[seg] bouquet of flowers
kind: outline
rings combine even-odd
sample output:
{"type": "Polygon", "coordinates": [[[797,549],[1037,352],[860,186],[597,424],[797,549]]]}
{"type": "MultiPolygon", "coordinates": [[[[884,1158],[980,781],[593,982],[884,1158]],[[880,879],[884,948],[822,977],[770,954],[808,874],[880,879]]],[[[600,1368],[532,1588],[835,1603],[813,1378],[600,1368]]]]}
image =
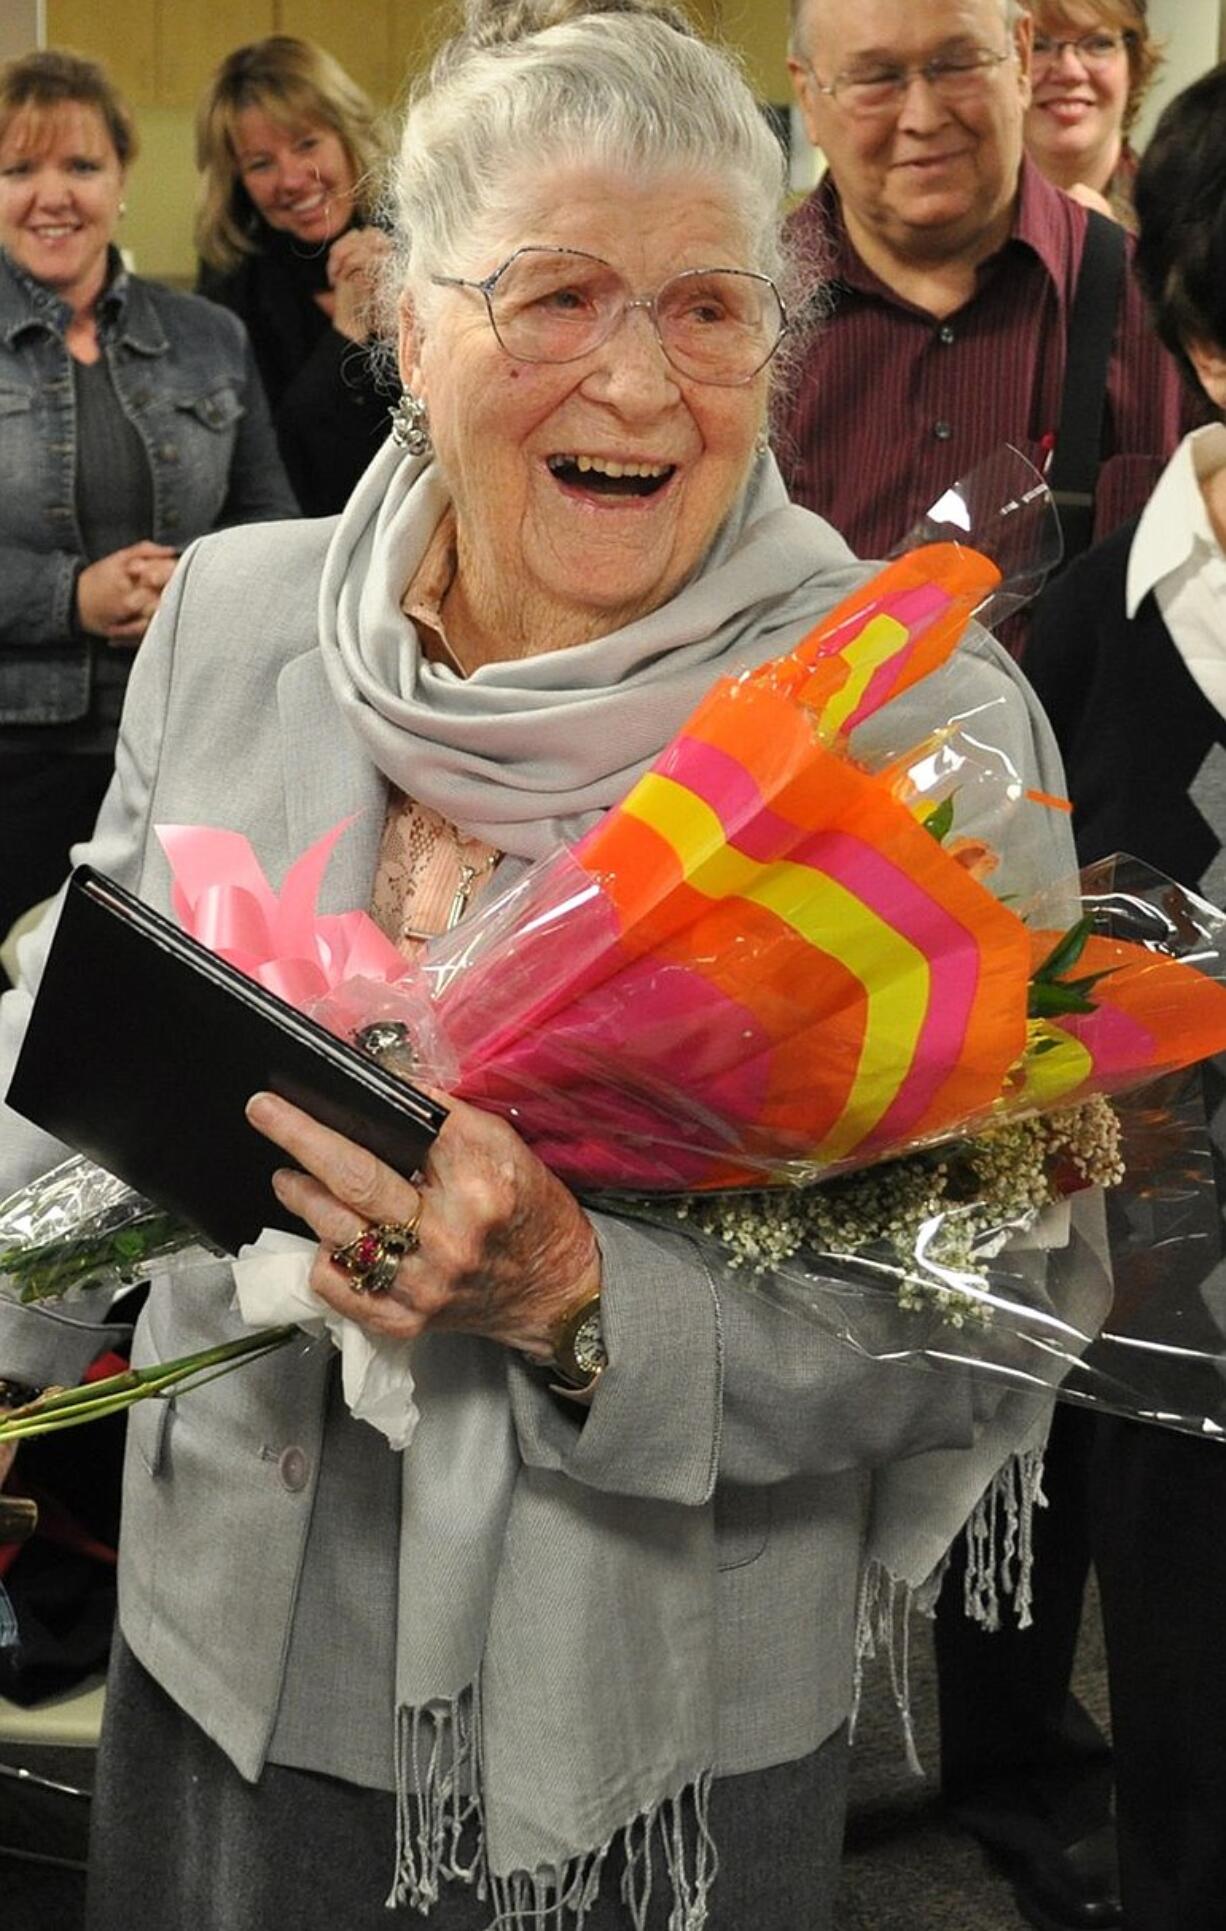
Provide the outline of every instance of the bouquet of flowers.
{"type": "MultiPolygon", "coordinates": [[[[930,1365],[952,1358],[1136,1412],[1150,1412],[1129,1378],[1091,1360],[1104,1310],[1081,1295],[1086,1236],[1069,1212],[1070,1196],[1104,1186],[1123,1193],[1126,1146],[1114,1098],[1226,1049],[1220,918],[1169,881],[1131,879],[1127,891],[1062,881],[1043,904],[1020,908],[989,890],[1001,845],[1067,804],[1027,789],[984,717],[950,715],[919,744],[892,741],[887,702],[941,668],[973,615],[1014,603],[1047,499],[1038,478],[1017,473],[995,505],[986,547],[1008,559],[1009,573],[964,540],[979,519],[972,489],[951,491],[912,547],[863,585],[784,657],[718,684],[627,797],[574,848],[543,862],[408,966],[358,913],[341,923],[313,919],[307,902],[340,827],[300,860],[277,899],[243,840],[197,828],[161,828],[177,879],[175,910],[191,931],[390,1065],[506,1116],[583,1198],[684,1229],[736,1280],[873,1354],[930,1365]]],[[[9,1279],[31,1278],[32,1256],[20,1248],[9,1279]]],[[[12,1204],[0,1205],[1,1249],[12,1204]]]]}

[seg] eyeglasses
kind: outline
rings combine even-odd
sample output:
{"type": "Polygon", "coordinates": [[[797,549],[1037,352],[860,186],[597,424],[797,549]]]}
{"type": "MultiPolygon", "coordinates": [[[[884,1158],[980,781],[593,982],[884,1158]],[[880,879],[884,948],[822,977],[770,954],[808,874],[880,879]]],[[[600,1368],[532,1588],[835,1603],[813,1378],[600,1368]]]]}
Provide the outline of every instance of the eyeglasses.
{"type": "Polygon", "coordinates": [[[837,73],[829,84],[823,83],[806,60],[815,90],[834,99],[847,114],[866,118],[894,113],[899,109],[914,79],[921,76],[929,88],[943,101],[953,104],[978,98],[989,86],[995,70],[1013,57],[1013,48],[998,53],[984,48],[974,48],[939,56],[913,66],[880,63],[837,73]]]}
{"type": "Polygon", "coordinates": [[[507,355],[527,363],[565,363],[581,359],[610,338],[629,309],[641,308],[649,315],[664,355],[678,372],[700,382],[732,387],[750,381],[773,356],[788,325],[784,305],[772,280],[747,269],[697,268],[680,272],[652,295],[633,295],[621,272],[601,258],[576,250],[525,246],[481,281],[438,275],[431,278],[436,285],[475,290],[483,296],[492,330],[507,355]]]}
{"type": "Polygon", "coordinates": [[[1128,32],[1101,30],[1075,37],[1057,38],[1044,35],[1035,35],[1032,45],[1032,68],[1036,69],[1056,64],[1066,49],[1071,50],[1084,67],[1094,69],[1108,66],[1132,37],[1128,32]]]}

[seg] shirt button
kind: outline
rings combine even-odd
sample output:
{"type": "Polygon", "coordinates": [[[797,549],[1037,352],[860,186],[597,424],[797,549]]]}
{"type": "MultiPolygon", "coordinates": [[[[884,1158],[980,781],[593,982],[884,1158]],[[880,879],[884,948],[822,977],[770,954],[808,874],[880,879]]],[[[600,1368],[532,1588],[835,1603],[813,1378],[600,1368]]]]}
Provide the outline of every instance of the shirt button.
{"type": "Polygon", "coordinates": [[[305,1452],[300,1446],[292,1446],[283,1450],[278,1463],[278,1471],[283,1485],[290,1493],[297,1493],[305,1487],[308,1477],[308,1460],[305,1452]]]}
{"type": "Polygon", "coordinates": [[[951,345],[955,340],[955,331],[952,325],[946,323],[938,330],[938,340],[945,346],[951,345]]]}
{"type": "Polygon", "coordinates": [[[169,529],[174,529],[179,527],[180,519],[178,512],[172,509],[165,513],[162,520],[165,527],[169,529]]]}
{"type": "Polygon", "coordinates": [[[168,465],[176,464],[178,457],[177,448],[173,445],[165,444],[158,447],[158,457],[168,465]]]}
{"type": "Polygon", "coordinates": [[[952,426],[947,422],[943,420],[935,424],[933,433],[937,440],[944,442],[949,440],[952,435],[952,426]]]}

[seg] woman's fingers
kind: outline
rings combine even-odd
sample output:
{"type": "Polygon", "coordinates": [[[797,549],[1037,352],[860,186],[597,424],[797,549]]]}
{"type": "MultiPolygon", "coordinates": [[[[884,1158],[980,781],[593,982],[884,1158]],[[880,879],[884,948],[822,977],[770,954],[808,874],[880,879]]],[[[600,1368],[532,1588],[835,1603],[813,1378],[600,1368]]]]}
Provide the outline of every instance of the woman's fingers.
{"type": "Polygon", "coordinates": [[[468,1105],[454,1104],[431,1150],[421,1187],[278,1096],[261,1092],[248,1103],[247,1116],[252,1124],[306,1170],[278,1175],[278,1197],[318,1233],[322,1246],[310,1283],[331,1304],[379,1332],[413,1334],[429,1323],[471,1332],[536,1353],[547,1353],[552,1323],[576,1299],[600,1285],[600,1257],[592,1225],[570,1192],[546,1169],[507,1123],[468,1105]],[[390,1270],[386,1291],[370,1294],[332,1256],[363,1231],[414,1223],[423,1208],[420,1232],[390,1270]]]}
{"type": "Polygon", "coordinates": [[[416,1203],[416,1191],[411,1182],[361,1147],[316,1120],[276,1094],[257,1093],[249,1102],[245,1113],[251,1125],[293,1157],[310,1174],[314,1175],[338,1199],[368,1221],[409,1219],[416,1203]]]}
{"type": "Polygon", "coordinates": [[[322,1243],[332,1248],[344,1246],[371,1225],[371,1221],[340,1200],[320,1181],[310,1174],[287,1168],[274,1173],[272,1184],[278,1200],[313,1231],[322,1243]]]}
{"type": "Polygon", "coordinates": [[[406,1262],[416,1251],[421,1198],[406,1223],[369,1222],[335,1199],[322,1183],[307,1174],[285,1169],[274,1176],[273,1185],[278,1198],[319,1236],[320,1246],[311,1269],[310,1283],[316,1294],[334,1308],[374,1330],[404,1338],[421,1330],[428,1314],[414,1307],[410,1284],[403,1271],[406,1262]]]}

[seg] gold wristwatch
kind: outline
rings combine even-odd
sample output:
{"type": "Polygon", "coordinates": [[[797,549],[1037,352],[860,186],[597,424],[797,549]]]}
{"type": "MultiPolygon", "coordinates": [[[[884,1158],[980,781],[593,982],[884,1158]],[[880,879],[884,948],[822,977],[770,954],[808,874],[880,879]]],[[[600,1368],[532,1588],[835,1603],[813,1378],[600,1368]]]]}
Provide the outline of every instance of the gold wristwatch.
{"type": "Polygon", "coordinates": [[[601,1322],[601,1295],[597,1292],[588,1295],[564,1313],[556,1325],[551,1338],[552,1354],[546,1368],[556,1379],[550,1383],[553,1391],[585,1404],[590,1401],[608,1360],[601,1322]]]}

